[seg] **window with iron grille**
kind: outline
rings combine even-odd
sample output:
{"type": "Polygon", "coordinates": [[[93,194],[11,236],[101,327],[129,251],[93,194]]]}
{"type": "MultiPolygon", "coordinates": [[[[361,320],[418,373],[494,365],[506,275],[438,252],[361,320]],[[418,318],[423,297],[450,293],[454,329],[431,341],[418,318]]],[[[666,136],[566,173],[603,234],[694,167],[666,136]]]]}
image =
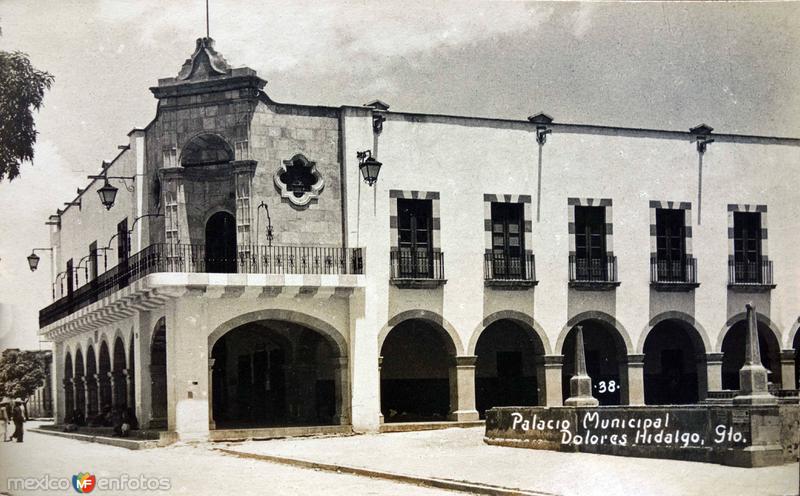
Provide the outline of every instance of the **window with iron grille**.
{"type": "Polygon", "coordinates": [[[492,267],[494,276],[500,278],[523,279],[525,275],[524,262],[524,222],[523,205],[519,203],[503,203],[493,202],[491,206],[492,224],[492,267]]]}
{"type": "Polygon", "coordinates": [[[761,225],[760,212],[734,212],[734,269],[736,282],[751,283],[761,283],[762,246],[761,225]]]}
{"type": "Polygon", "coordinates": [[[656,259],[658,280],[675,281],[681,281],[685,279],[686,265],[686,246],[685,211],[678,209],[656,209],[656,259]]]}
{"type": "Polygon", "coordinates": [[[607,280],[606,232],[605,207],[575,206],[575,258],[576,264],[575,268],[577,279],[594,280],[607,280]]]}
{"type": "Polygon", "coordinates": [[[432,200],[397,199],[398,224],[399,270],[400,277],[413,278],[431,278],[433,273],[432,244],[432,200]]]}
{"type": "Polygon", "coordinates": [[[240,256],[245,256],[249,255],[250,247],[250,231],[251,219],[250,196],[250,173],[241,173],[235,175],[236,187],[236,218],[237,240],[238,251],[240,256]]]}

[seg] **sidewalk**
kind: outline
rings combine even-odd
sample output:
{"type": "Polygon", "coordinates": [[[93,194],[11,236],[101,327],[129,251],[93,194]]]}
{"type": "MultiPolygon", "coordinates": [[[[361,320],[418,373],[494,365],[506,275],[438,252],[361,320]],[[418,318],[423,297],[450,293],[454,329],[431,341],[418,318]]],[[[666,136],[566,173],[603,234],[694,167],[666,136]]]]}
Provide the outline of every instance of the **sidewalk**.
{"type": "Polygon", "coordinates": [[[479,484],[565,495],[626,495],[681,496],[693,494],[710,495],[798,495],[798,464],[752,469],[737,468],[704,463],[532,450],[485,445],[482,440],[484,431],[483,427],[344,437],[217,443],[212,446],[243,453],[273,456],[420,477],[462,481],[479,484]]]}

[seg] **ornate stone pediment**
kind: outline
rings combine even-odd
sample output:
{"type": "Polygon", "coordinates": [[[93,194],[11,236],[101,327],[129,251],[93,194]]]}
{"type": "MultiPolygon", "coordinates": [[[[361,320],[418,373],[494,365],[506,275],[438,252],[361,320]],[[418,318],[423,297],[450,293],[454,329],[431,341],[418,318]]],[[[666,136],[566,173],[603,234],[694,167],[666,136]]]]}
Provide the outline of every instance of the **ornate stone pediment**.
{"type": "Polygon", "coordinates": [[[287,199],[296,206],[306,206],[314,199],[318,198],[324,187],[324,181],[314,162],[310,161],[302,154],[296,154],[290,160],[285,160],[273,176],[274,182],[282,197],[287,199]]]}
{"type": "Polygon", "coordinates": [[[198,38],[196,44],[196,49],[190,58],[185,61],[177,77],[178,80],[197,79],[206,79],[213,76],[219,76],[227,74],[230,69],[230,67],[224,57],[214,49],[214,40],[211,38],[198,38]]]}

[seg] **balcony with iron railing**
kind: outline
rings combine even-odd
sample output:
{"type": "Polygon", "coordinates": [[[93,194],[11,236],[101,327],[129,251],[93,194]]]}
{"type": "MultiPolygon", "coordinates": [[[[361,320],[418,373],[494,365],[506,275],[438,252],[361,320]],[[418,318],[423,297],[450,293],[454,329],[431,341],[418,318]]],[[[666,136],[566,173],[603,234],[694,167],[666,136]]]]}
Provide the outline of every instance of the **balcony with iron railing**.
{"type": "Polygon", "coordinates": [[[423,248],[418,249],[404,248],[393,248],[390,253],[390,283],[402,289],[413,288],[435,288],[443,285],[447,282],[444,273],[444,253],[437,251],[433,251],[423,248]]]}
{"type": "Polygon", "coordinates": [[[535,264],[535,257],[532,253],[528,253],[518,256],[509,255],[505,253],[493,252],[484,253],[484,272],[485,286],[503,289],[524,289],[535,286],[538,282],[536,279],[535,264]]]}
{"type": "Polygon", "coordinates": [[[618,280],[616,256],[605,256],[598,258],[592,258],[580,257],[576,255],[569,255],[569,287],[580,290],[592,290],[603,291],[612,290],[621,284],[618,280]]]}
{"type": "Polygon", "coordinates": [[[775,288],[776,286],[773,279],[773,263],[765,257],[762,257],[760,261],[752,262],[748,261],[742,262],[741,261],[729,260],[728,265],[728,272],[729,276],[728,288],[734,291],[745,292],[765,292],[775,288]]]}
{"type": "Polygon", "coordinates": [[[246,245],[237,247],[238,254],[228,257],[207,255],[204,245],[188,244],[161,244],[148,246],[99,276],[41,310],[39,316],[40,328],[48,325],[96,302],[128,286],[147,275],[157,273],[213,273],[246,274],[311,275],[334,275],[363,274],[364,266],[363,249],[317,246],[272,246],[246,245]]]}
{"type": "Polygon", "coordinates": [[[699,286],[697,268],[697,259],[693,257],[688,257],[675,261],[669,261],[652,257],[650,260],[650,279],[651,287],[657,291],[691,291],[699,286]]]}

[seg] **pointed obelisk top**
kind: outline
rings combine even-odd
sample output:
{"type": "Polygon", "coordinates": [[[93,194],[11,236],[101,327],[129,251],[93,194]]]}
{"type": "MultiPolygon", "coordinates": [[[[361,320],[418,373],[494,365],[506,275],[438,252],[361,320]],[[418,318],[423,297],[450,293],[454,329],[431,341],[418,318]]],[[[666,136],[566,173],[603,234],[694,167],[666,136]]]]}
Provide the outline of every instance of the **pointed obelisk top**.
{"type": "Polygon", "coordinates": [[[777,403],[777,398],[768,392],[768,373],[761,361],[756,312],[753,302],[746,304],[746,319],[747,325],[745,345],[745,362],[739,372],[740,387],[738,393],[733,399],[733,403],[737,405],[768,405],[777,403]]]}
{"type": "Polygon", "coordinates": [[[575,326],[575,372],[570,381],[570,397],[563,403],[567,406],[593,407],[599,405],[599,401],[592,396],[592,388],[591,379],[587,372],[585,357],[585,353],[582,326],[575,326]]]}

